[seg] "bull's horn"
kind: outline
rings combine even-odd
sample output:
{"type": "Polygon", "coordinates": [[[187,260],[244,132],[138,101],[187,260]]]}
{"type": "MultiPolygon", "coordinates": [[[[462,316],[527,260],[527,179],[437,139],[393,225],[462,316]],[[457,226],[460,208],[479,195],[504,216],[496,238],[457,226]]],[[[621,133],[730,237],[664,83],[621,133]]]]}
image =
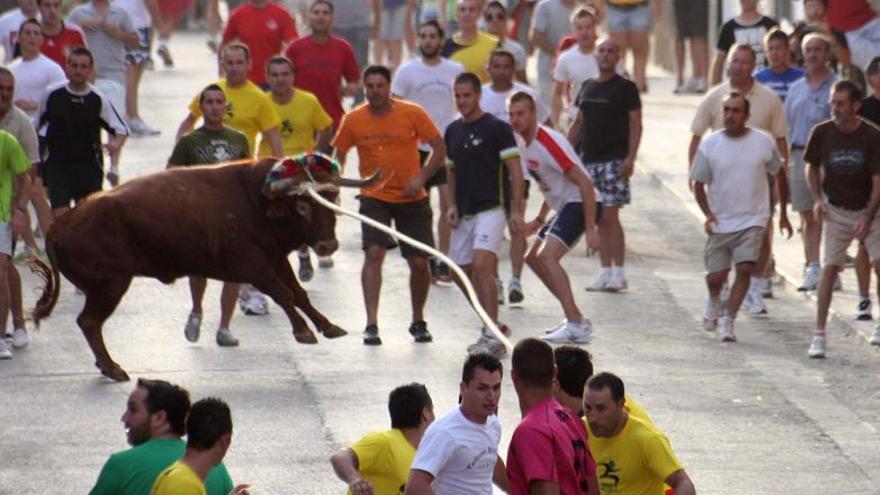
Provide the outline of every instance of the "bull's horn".
{"type": "Polygon", "coordinates": [[[337,186],[343,187],[362,188],[371,186],[379,180],[381,176],[381,170],[376,170],[373,175],[366,179],[353,179],[341,177],[335,177],[333,181],[337,186]]]}

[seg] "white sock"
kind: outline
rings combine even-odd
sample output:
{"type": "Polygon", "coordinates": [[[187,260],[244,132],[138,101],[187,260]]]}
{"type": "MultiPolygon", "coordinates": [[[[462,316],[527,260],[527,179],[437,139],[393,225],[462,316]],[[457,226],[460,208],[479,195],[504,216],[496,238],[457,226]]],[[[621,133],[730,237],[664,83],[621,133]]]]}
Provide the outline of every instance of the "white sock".
{"type": "Polygon", "coordinates": [[[169,40],[167,39],[162,39],[160,38],[157,43],[159,48],[168,48],[169,40]]]}
{"type": "Polygon", "coordinates": [[[610,267],[604,267],[604,266],[600,268],[600,275],[606,276],[610,276],[612,272],[612,268],[610,267]]]}
{"type": "Polygon", "coordinates": [[[623,277],[624,275],[624,268],[621,266],[615,266],[611,268],[611,272],[612,276],[616,276],[623,277]]]}

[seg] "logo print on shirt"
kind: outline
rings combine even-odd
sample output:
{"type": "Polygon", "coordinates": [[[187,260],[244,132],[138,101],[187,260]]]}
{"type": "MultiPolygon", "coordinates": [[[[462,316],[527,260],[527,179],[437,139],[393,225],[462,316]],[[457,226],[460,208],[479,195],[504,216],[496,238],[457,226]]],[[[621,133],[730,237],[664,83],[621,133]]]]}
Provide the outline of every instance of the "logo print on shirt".
{"type": "Polygon", "coordinates": [[[464,147],[467,148],[473,147],[477,147],[481,145],[483,141],[480,137],[477,136],[473,133],[471,133],[465,142],[464,147]]]}
{"type": "Polygon", "coordinates": [[[285,136],[289,136],[293,134],[294,130],[293,123],[288,119],[283,119],[281,125],[281,134],[285,136]]]}
{"type": "Polygon", "coordinates": [[[266,22],[266,26],[270,31],[274,31],[278,29],[278,25],[274,19],[271,19],[266,22]]]}
{"type": "Polygon", "coordinates": [[[620,477],[616,474],[620,472],[620,470],[616,465],[615,461],[610,460],[606,463],[599,463],[598,466],[600,487],[602,492],[612,492],[616,491],[620,482],[620,477]]]}

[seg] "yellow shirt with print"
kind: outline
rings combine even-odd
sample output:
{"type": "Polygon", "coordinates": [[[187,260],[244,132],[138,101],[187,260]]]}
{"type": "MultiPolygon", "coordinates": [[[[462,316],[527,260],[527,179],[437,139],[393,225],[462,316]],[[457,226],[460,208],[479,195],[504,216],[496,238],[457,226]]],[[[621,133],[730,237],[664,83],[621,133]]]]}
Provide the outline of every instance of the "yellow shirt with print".
{"type": "Polygon", "coordinates": [[[591,452],[596,462],[601,494],[606,495],[662,495],[665,490],[664,480],[683,467],[673,452],[665,435],[636,417],[629,415],[626,424],[621,432],[613,437],[598,437],[590,434],[589,443],[591,452]]]}
{"type": "MultiPolygon", "coordinates": [[[[258,134],[279,126],[281,122],[275,107],[270,97],[251,81],[247,81],[244,85],[234,88],[229,88],[225,79],[217,82],[226,95],[227,107],[223,120],[224,124],[244,134],[247,138],[251,153],[256,149],[256,139],[258,134]]],[[[197,95],[189,106],[190,113],[197,119],[202,116],[199,106],[199,98],[197,95]]]]}
{"type": "Polygon", "coordinates": [[[466,71],[476,74],[484,84],[490,82],[490,78],[486,68],[488,64],[491,53],[499,47],[499,41],[497,37],[480,31],[477,33],[477,37],[473,42],[466,44],[460,40],[459,34],[455,34],[444,46],[443,56],[462,64],[466,71]]]}
{"type": "Polygon", "coordinates": [[[206,495],[206,491],[204,483],[192,469],[188,465],[181,461],[177,461],[167,468],[157,477],[151,490],[150,495],[206,495]]]}
{"type": "Polygon", "coordinates": [[[358,458],[358,464],[361,475],[372,483],[374,493],[378,495],[403,495],[405,491],[405,486],[416,451],[399,429],[392,429],[381,432],[376,432],[368,434],[350,448],[358,458]]]}
{"type": "MultiPolygon", "coordinates": [[[[275,107],[280,117],[280,132],[285,156],[291,156],[314,149],[316,143],[315,134],[327,129],[332,125],[333,121],[323,108],[314,93],[299,89],[294,89],[294,94],[291,100],[285,104],[279,104],[272,99],[272,103],[275,107]]],[[[268,157],[273,155],[270,143],[264,138],[259,145],[258,157],[268,157]]]]}

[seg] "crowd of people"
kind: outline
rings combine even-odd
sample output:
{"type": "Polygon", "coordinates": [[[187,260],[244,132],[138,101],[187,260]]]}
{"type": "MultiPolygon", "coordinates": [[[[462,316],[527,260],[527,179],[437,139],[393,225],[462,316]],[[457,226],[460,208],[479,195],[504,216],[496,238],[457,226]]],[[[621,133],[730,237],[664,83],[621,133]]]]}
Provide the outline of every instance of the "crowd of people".
{"type": "MultiPolygon", "coordinates": [[[[667,440],[625,393],[622,379],[608,373],[593,375],[588,353],[547,344],[588,344],[594,332],[560,260],[585,237],[587,254],[598,253],[600,267],[587,291],[626,291],[626,238],[619,211],[632,200],[629,180],[635,170],[642,137],[642,96],[649,91],[646,71],[651,26],[663,13],[658,0],[500,2],[479,0],[441,1],[435,10],[409,0],[313,0],[300,11],[268,0],[233,1],[223,29],[216,0],[206,8],[211,28],[208,44],[217,54],[222,76],[195,95],[169,152],[167,167],[199,166],[252,157],[281,157],[316,150],[329,153],[343,167],[355,150],[360,177],[382,171],[383,180],[359,192],[359,212],[427,245],[436,245],[463,269],[475,288],[477,300],[504,334],[511,331],[499,318],[499,304],[523,304],[522,270],[527,265],[558,302],[565,319],[536,338],[520,340],[513,352],[511,374],[523,413],[504,464],[497,453],[501,430],[496,415],[506,345],[485,326],[472,346],[462,374],[460,407],[435,422],[431,398],[421,384],[405,385],[390,394],[391,431],[372,434],[332,457],[333,468],[355,493],[431,493],[490,493],[493,484],[514,493],[661,493],[665,483],[681,495],[695,490],[667,440]],[[510,277],[505,285],[499,262],[506,230],[510,238],[510,277]],[[542,203],[535,218],[525,218],[530,194],[542,203]],[[530,81],[526,63],[534,55],[538,75],[530,81]],[[431,208],[431,190],[439,196],[439,212],[431,208]]],[[[696,201],[705,214],[707,300],[702,324],[725,342],[736,342],[735,321],[741,306],[751,313],[767,313],[765,298],[772,297],[774,215],[784,236],[795,233],[787,209],[796,210],[804,249],[804,278],[798,290],[818,291],[817,318],[807,355],[825,357],[828,308],[853,239],[860,297],[856,318],[871,319],[870,272],[880,270],[880,18],[867,0],[803,0],[806,18],[787,34],[751,0],[740,0],[741,13],[721,25],[714,62],[709,65],[707,1],[675,0],[680,68],[690,46],[692,77],[679,70],[675,93],[705,93],[692,122],[687,169],[696,201]]],[[[46,233],[55,219],[104,185],[119,185],[121,154],[127,138],[168,132],[151,126],[139,115],[138,90],[152,62],[153,36],[158,33],[157,53],[166,67],[174,67],[170,37],[185,3],[174,0],[91,0],[66,6],[59,0],[20,0],[19,7],[0,17],[0,33],[8,66],[0,68],[0,322],[10,342],[0,338],[0,359],[28,345],[18,271],[12,261],[17,239],[31,255],[41,255],[36,234],[46,233]],[[30,205],[39,226],[31,226],[30,205]]],[[[229,493],[233,488],[220,464],[232,435],[228,407],[213,398],[190,406],[186,392],[168,383],[142,380],[132,394],[124,418],[134,450],[112,457],[93,493],[119,493],[120,471],[151,466],[133,493],[229,493]]],[[[410,270],[411,336],[416,343],[432,343],[424,309],[432,283],[463,283],[443,262],[364,224],[362,283],[366,320],[362,343],[381,346],[379,304],[387,251],[398,247],[410,270]]],[[[225,282],[216,344],[238,346],[230,325],[237,302],[246,314],[266,314],[269,302],[256,288],[225,282]]],[[[191,276],[192,307],[183,329],[186,340],[200,339],[206,279],[191,276]]],[[[298,250],[298,276],[304,283],[315,275],[308,247],[298,250]]],[[[333,267],[333,257],[320,257],[319,267],[333,267]]],[[[880,324],[869,341],[880,346],[880,324]]]]}

